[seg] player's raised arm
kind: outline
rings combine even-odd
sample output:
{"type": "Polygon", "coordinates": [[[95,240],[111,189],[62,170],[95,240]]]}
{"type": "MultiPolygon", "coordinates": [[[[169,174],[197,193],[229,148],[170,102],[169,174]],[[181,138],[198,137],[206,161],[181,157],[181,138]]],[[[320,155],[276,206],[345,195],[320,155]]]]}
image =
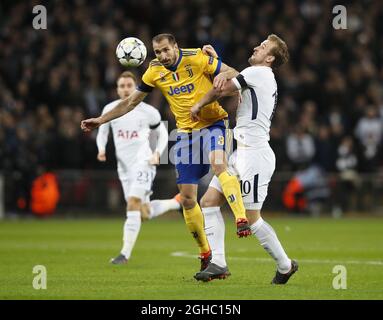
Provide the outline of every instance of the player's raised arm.
{"type": "MultiPolygon", "coordinates": [[[[221,90],[223,89],[224,85],[228,80],[236,77],[239,73],[238,71],[224,63],[219,63],[220,67],[219,68],[218,73],[214,79],[214,83],[213,81],[214,88],[217,88],[221,90]]],[[[202,51],[203,53],[216,59],[220,60],[219,56],[215,50],[212,45],[208,44],[203,46],[202,51]]]]}
{"type": "Polygon", "coordinates": [[[125,114],[133,110],[139,103],[143,101],[147,94],[148,93],[137,90],[136,89],[130,96],[124,99],[114,108],[108,112],[97,118],[92,118],[81,121],[81,129],[86,132],[95,129],[104,123],[108,122],[125,114]]]}

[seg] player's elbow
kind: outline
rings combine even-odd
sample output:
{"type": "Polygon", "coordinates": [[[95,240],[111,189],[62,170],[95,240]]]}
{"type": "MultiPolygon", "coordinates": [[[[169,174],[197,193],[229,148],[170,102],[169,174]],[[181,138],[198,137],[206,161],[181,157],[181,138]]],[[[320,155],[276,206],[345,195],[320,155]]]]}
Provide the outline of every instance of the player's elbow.
{"type": "Polygon", "coordinates": [[[193,195],[185,194],[181,194],[181,203],[182,207],[183,207],[188,210],[194,208],[197,203],[197,202],[193,195]]]}
{"type": "Polygon", "coordinates": [[[201,198],[200,203],[201,208],[218,207],[220,207],[221,203],[220,205],[219,199],[211,195],[208,192],[201,198]]]}

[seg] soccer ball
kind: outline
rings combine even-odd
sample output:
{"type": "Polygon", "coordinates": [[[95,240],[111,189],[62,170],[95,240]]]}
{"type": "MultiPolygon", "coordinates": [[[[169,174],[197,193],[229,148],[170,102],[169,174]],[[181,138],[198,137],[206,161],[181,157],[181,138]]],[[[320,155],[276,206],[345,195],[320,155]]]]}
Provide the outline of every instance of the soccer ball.
{"type": "Polygon", "coordinates": [[[146,59],[147,51],[146,47],[143,42],[139,39],[134,37],[129,37],[122,40],[118,45],[116,49],[116,54],[119,61],[123,66],[130,67],[137,67],[141,65],[144,61],[146,59]]]}

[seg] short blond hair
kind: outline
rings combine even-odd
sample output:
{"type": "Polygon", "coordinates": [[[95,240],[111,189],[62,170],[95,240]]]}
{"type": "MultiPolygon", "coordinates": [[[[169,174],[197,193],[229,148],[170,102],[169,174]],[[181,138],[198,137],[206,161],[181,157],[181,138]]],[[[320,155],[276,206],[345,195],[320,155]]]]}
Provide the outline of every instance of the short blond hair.
{"type": "Polygon", "coordinates": [[[117,79],[117,83],[118,85],[118,81],[122,78],[131,78],[136,84],[137,82],[137,77],[132,72],[128,71],[124,71],[117,79]]]}
{"type": "Polygon", "coordinates": [[[270,54],[274,56],[276,58],[275,59],[272,64],[272,68],[274,68],[275,69],[288,62],[289,58],[289,53],[287,45],[281,38],[274,34],[270,34],[267,39],[273,42],[274,46],[270,49],[270,54]]]}

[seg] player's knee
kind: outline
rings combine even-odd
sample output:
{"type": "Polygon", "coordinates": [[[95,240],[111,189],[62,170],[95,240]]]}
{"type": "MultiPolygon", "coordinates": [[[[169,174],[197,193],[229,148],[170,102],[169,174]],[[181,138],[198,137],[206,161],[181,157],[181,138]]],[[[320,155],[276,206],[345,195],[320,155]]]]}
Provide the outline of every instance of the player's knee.
{"type": "Polygon", "coordinates": [[[225,171],[226,171],[227,167],[226,164],[220,164],[214,163],[216,164],[211,164],[212,169],[214,173],[217,177],[222,173],[225,171]]]}
{"type": "Polygon", "coordinates": [[[141,205],[142,203],[140,198],[134,197],[129,197],[128,202],[128,206],[127,204],[128,210],[129,211],[140,211],[141,209],[141,205]]]}
{"type": "Polygon", "coordinates": [[[146,204],[145,204],[141,206],[141,218],[142,222],[148,221],[150,218],[150,207],[146,204]]]}
{"type": "Polygon", "coordinates": [[[257,220],[261,217],[260,210],[247,210],[246,213],[247,218],[250,225],[254,224],[257,220]]]}
{"type": "Polygon", "coordinates": [[[200,203],[201,208],[213,207],[217,207],[220,206],[220,205],[219,201],[215,198],[206,194],[201,198],[200,203]]]}
{"type": "Polygon", "coordinates": [[[185,195],[181,195],[181,205],[186,209],[192,209],[197,203],[195,199],[193,197],[185,195]]]}

